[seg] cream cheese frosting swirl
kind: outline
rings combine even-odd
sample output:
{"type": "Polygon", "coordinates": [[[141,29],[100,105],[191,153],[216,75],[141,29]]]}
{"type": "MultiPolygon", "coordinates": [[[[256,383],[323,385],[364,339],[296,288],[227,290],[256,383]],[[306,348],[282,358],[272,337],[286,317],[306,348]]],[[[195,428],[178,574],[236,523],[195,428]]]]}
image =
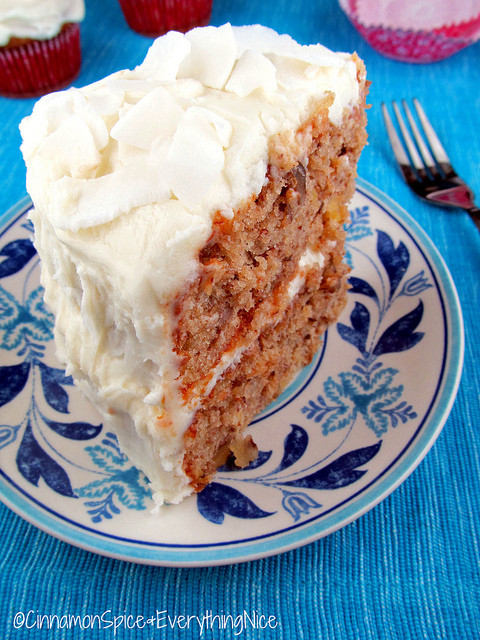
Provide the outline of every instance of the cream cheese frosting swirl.
{"type": "Polygon", "coordinates": [[[64,24],[71,22],[79,22],[84,19],[85,11],[84,0],[0,0],[0,46],[4,46],[13,38],[23,38],[43,40],[52,38],[58,34],[64,24]]]}

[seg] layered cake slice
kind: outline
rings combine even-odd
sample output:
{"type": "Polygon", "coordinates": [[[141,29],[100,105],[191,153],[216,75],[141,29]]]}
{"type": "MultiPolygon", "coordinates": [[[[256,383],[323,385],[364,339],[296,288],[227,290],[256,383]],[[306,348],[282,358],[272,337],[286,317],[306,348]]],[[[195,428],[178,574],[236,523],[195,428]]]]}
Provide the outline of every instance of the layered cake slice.
{"type": "Polygon", "coordinates": [[[46,302],[55,316],[55,339],[59,356],[78,386],[101,412],[106,428],[115,432],[125,453],[149,478],[155,503],[175,503],[209,483],[218,467],[230,457],[243,467],[256,457],[256,447],[245,428],[257,412],[269,404],[313,357],[325,328],[336,320],[345,303],[348,270],[343,260],[347,203],[353,194],[357,160],[365,141],[365,71],[357,56],[333,53],[319,45],[303,46],[262,26],[234,27],[228,26],[196,28],[185,35],[172,31],[154,42],[141,66],[114,74],[82,89],[73,89],[43,97],[21,125],[28,190],[34,203],[35,245],[40,255],[46,302]]]}

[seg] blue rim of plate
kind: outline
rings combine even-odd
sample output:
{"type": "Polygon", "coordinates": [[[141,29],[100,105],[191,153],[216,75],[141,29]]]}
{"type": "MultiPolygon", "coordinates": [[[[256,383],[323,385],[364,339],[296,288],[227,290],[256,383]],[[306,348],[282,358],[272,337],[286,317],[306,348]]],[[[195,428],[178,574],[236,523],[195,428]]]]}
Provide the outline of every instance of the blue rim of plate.
{"type": "MultiPolygon", "coordinates": [[[[140,563],[165,566],[190,567],[220,565],[253,560],[285,552],[310,543],[334,532],[360,517],[384,499],[410,475],[427,454],[445,424],[456,396],[462,372],[464,348],[463,320],[457,292],[447,267],[430,239],[410,215],[393,200],[377,188],[364,180],[357,178],[357,191],[377,206],[403,228],[432,268],[432,274],[440,291],[447,330],[447,348],[444,359],[443,370],[428,412],[410,441],[396,459],[366,486],[330,512],[284,529],[250,539],[227,542],[191,545],[177,545],[138,541],[113,537],[77,524],[55,514],[29,497],[18,487],[0,471],[0,498],[6,505],[23,518],[47,533],[80,548],[114,558],[140,563]]],[[[29,198],[24,198],[0,217],[0,226],[3,232],[31,205],[29,198]]],[[[299,383],[300,388],[312,374],[308,371],[299,383]]],[[[272,408],[272,412],[281,409],[281,405],[272,408]]]]}

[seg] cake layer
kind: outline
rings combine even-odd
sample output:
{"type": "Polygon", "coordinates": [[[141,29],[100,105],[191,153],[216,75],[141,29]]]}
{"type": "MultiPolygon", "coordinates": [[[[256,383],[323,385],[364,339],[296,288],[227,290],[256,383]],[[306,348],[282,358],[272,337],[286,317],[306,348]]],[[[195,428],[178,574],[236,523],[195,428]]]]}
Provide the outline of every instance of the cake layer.
{"type": "Polygon", "coordinates": [[[197,276],[188,289],[177,296],[177,319],[175,333],[175,350],[183,361],[180,368],[185,395],[198,392],[198,387],[224,354],[239,344],[249,344],[269,319],[276,314],[299,268],[299,262],[307,249],[314,254],[330,255],[330,243],[344,244],[342,226],[346,219],[345,204],[353,194],[356,164],[361,150],[365,144],[364,113],[361,103],[346,114],[341,126],[334,125],[328,118],[329,97],[319,103],[315,114],[296,134],[294,147],[277,135],[271,141],[270,162],[267,171],[268,181],[256,199],[240,208],[232,220],[217,218],[214,222],[211,236],[199,255],[201,266],[197,276]]]}
{"type": "Polygon", "coordinates": [[[191,479],[196,490],[203,488],[212,478],[217,467],[226,462],[229,457],[239,466],[245,466],[256,457],[256,449],[245,429],[253,417],[277,397],[300,369],[309,363],[318,349],[322,333],[338,316],[346,302],[347,283],[346,276],[348,269],[343,262],[336,266],[344,252],[335,248],[331,255],[326,257],[329,266],[325,269],[311,267],[305,274],[305,283],[276,323],[267,323],[234,365],[227,369],[201,404],[185,437],[186,451],[182,466],[191,479]]]}
{"type": "Polygon", "coordinates": [[[123,449],[150,480],[156,503],[177,502],[206,483],[221,459],[232,449],[239,464],[247,464],[256,449],[243,432],[254,413],[272,399],[314,352],[326,323],[333,321],[344,302],[346,270],[342,263],[346,203],[353,192],[356,163],[365,139],[365,71],[357,57],[333,53],[319,45],[303,46],[260,26],[234,28],[226,26],[195,29],[185,35],[173,32],[155,41],[142,64],[81,89],[72,89],[42,98],[21,126],[28,188],[34,203],[35,244],[41,258],[45,299],[55,316],[55,336],[58,354],[75,381],[101,413],[107,428],[115,432],[123,449]]]}
{"type": "Polygon", "coordinates": [[[345,232],[343,226],[348,218],[346,203],[353,192],[356,162],[365,142],[364,111],[360,106],[347,113],[341,127],[329,123],[323,104],[310,122],[298,133],[295,153],[287,146],[281,147],[280,162],[271,154],[272,163],[269,167],[269,181],[256,200],[239,212],[231,223],[221,222],[200,254],[201,269],[197,279],[181,297],[177,307],[176,351],[181,357],[182,390],[187,401],[195,401],[197,412],[186,434],[186,454],[182,465],[197,490],[210,481],[216,467],[230,455],[240,467],[248,463],[256,453],[245,429],[249,421],[281,392],[299,369],[309,363],[319,346],[322,333],[338,316],[346,301],[348,269],[343,262],[345,232]],[[220,366],[222,374],[211,382],[212,373],[220,366]],[[305,164],[297,164],[301,157],[305,164]]]}

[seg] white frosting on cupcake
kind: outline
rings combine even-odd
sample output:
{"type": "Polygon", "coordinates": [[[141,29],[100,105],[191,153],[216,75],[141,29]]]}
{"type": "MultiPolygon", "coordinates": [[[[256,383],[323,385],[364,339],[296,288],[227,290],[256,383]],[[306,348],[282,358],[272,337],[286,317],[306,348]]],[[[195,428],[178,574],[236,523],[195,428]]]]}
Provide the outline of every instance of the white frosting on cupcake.
{"type": "MultiPolygon", "coordinates": [[[[376,26],[393,29],[399,29],[415,31],[431,31],[452,25],[459,25],[477,19],[480,15],[480,6],[478,0],[417,0],[410,2],[403,0],[356,0],[353,10],[351,0],[340,0],[340,4],[349,15],[353,13],[362,25],[367,27],[376,26]]],[[[480,35],[478,29],[475,39],[480,35]]],[[[472,36],[470,28],[468,35],[472,36]]]]}
{"type": "Polygon", "coordinates": [[[85,12],[84,0],[0,0],[0,46],[6,45],[12,37],[43,40],[51,38],[57,35],[64,24],[83,20],[85,12]]]}
{"type": "MultiPolygon", "coordinates": [[[[196,28],[185,35],[172,31],[154,42],[142,64],[133,70],[121,71],[82,89],[71,89],[42,98],[21,125],[22,149],[27,167],[27,187],[34,203],[35,243],[42,259],[42,281],[46,290],[46,301],[56,315],[56,338],[59,355],[68,365],[68,370],[110,423],[114,423],[120,442],[135,464],[147,473],[159,504],[165,499],[174,503],[191,491],[182,467],[182,437],[194,417],[196,401],[184,401],[178,391],[178,363],[172,347],[173,318],[169,306],[175,295],[197,274],[198,252],[211,235],[213,215],[219,212],[229,219],[241,204],[259,193],[266,180],[270,138],[280,132],[292,136],[329,91],[335,95],[328,116],[339,124],[345,111],[357,103],[359,95],[356,62],[346,54],[335,54],[320,45],[304,46],[261,26],[232,28],[229,24],[219,27],[196,28]]],[[[221,375],[228,363],[222,363],[215,375],[221,375]]]]}

